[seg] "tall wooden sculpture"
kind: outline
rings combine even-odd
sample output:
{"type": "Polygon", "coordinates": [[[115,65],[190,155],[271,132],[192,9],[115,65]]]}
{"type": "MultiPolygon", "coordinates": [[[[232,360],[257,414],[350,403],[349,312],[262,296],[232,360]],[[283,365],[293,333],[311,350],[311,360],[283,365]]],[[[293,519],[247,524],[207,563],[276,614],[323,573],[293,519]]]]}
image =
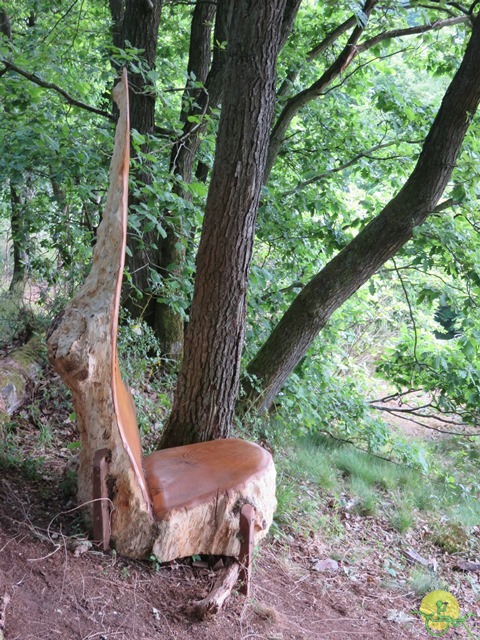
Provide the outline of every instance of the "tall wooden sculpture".
{"type": "Polygon", "coordinates": [[[241,556],[248,576],[252,545],[265,535],[271,523],[275,506],[275,468],[270,454],[254,444],[236,439],[220,440],[164,450],[143,457],[132,395],[120,377],[117,350],[117,328],[126,241],[129,155],[128,83],[125,71],[122,80],[113,91],[120,112],[110,173],[110,183],[106,205],[98,232],[91,270],[83,286],[50,327],[47,341],[50,361],[72,393],[81,439],[78,491],[79,502],[90,507],[96,537],[106,547],[112,541],[120,553],[133,557],[141,557],[152,552],[162,561],[201,553],[241,556]]]}

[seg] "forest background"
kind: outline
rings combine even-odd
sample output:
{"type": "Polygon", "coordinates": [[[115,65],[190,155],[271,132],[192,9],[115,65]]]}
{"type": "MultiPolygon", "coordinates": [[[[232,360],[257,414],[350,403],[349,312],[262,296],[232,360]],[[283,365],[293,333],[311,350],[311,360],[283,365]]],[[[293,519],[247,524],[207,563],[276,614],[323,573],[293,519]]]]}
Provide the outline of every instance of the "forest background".
{"type": "Polygon", "coordinates": [[[421,442],[404,437],[381,419],[385,410],[420,422],[433,412],[438,430],[462,434],[456,441],[465,456],[474,446],[480,396],[477,301],[480,288],[478,232],[478,98],[474,90],[446,94],[443,117],[459,130],[443,144],[455,163],[441,174],[442,189],[434,172],[411,181],[409,200],[400,200],[391,225],[384,216],[421,158],[437,157],[426,138],[470,39],[478,3],[393,1],[325,3],[292,1],[269,3],[267,9],[227,2],[152,2],[77,0],[60,5],[43,1],[1,4],[0,222],[2,233],[2,342],[5,347],[45,329],[86,276],[106,190],[115,118],[110,96],[119,69],[127,65],[131,80],[132,154],[126,281],[120,337],[126,375],[136,395],[142,429],[168,445],[228,435],[234,430],[272,443],[311,433],[326,433],[374,453],[433,473],[436,459],[421,442]],[[249,109],[263,114],[255,122],[241,117],[249,109]],[[435,197],[426,196],[418,185],[432,183],[435,197]],[[454,115],[455,102],[467,97],[473,106],[465,112],[465,100],[454,115]],[[261,90],[254,86],[259,68],[263,72],[261,90]],[[394,407],[379,400],[395,397],[394,407]]]}

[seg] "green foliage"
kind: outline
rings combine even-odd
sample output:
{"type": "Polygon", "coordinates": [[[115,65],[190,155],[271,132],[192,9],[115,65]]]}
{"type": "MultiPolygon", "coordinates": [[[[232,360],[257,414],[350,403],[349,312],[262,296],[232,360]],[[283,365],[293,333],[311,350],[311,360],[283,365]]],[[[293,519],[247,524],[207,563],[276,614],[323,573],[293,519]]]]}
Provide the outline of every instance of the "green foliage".
{"type": "Polygon", "coordinates": [[[126,311],[123,311],[118,334],[118,347],[120,358],[120,366],[124,378],[131,389],[136,405],[139,427],[144,434],[154,433],[158,435],[159,428],[171,406],[171,398],[168,387],[171,382],[167,375],[163,380],[160,375],[162,363],[158,341],[152,329],[144,322],[133,320],[126,311]]]}
{"type": "MultiPolygon", "coordinates": [[[[188,320],[195,270],[195,258],[209,183],[196,178],[189,184],[170,172],[171,145],[183,127],[185,115],[202,86],[187,70],[192,7],[175,3],[164,4],[155,69],[146,67],[144,51],[127,44],[124,50],[113,47],[108,3],[86,0],[66,8],[57,3],[8,0],[1,5],[12,21],[12,41],[0,36],[0,56],[105,113],[101,115],[70,105],[57,91],[41,87],[10,69],[1,74],[0,88],[0,233],[9,236],[12,210],[11,185],[20,193],[28,278],[35,292],[35,313],[51,319],[86,276],[100,213],[104,205],[113,129],[110,94],[118,65],[144,77],[156,102],[156,130],[147,134],[132,130],[132,166],[130,191],[135,202],[129,209],[129,233],[153,253],[168,232],[174,231],[178,260],[160,270],[155,258],[148,264],[150,284],[141,305],[151,296],[188,320]]],[[[461,410],[464,421],[476,424],[480,401],[478,296],[480,292],[480,253],[478,247],[478,199],[479,121],[473,121],[445,199],[451,198],[452,206],[431,217],[397,258],[396,265],[388,265],[337,312],[287,382],[268,421],[252,418],[251,431],[273,440],[326,431],[368,450],[426,470],[431,463],[421,445],[394,434],[371,408],[367,399],[378,395],[371,377],[375,370],[402,391],[407,385],[433,393],[439,411],[461,410]],[[438,340],[435,313],[445,305],[455,313],[455,340],[438,340]]],[[[296,114],[262,196],[249,287],[244,363],[249,362],[302,287],[370,221],[400,188],[413,166],[446,86],[459,61],[469,26],[461,24],[401,40],[384,40],[357,57],[340,78],[296,114]]],[[[286,103],[322,76],[349,38],[347,32],[316,57],[309,53],[353,12],[357,24],[366,27],[365,37],[435,21],[443,15],[434,8],[390,2],[386,11],[374,12],[368,26],[358,3],[304,3],[278,61],[277,117],[286,103]]],[[[119,339],[125,374],[140,402],[139,418],[144,430],[157,428],[170,406],[169,380],[160,388],[158,372],[163,368],[154,336],[144,324],[125,317],[119,339]]],[[[207,124],[196,159],[213,166],[219,113],[189,114],[188,122],[207,124]]],[[[0,333],[9,343],[17,332],[18,315],[7,299],[0,309],[0,333]]],[[[6,290],[11,269],[11,239],[1,245],[2,288],[6,290]]],[[[336,484],[336,477],[318,463],[303,461],[320,482],[336,484]]]]}

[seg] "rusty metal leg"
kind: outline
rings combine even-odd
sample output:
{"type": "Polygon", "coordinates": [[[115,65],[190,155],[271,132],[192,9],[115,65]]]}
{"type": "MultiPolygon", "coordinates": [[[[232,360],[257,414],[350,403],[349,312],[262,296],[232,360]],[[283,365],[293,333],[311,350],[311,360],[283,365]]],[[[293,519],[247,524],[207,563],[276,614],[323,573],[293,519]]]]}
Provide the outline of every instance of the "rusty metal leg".
{"type": "Polygon", "coordinates": [[[94,458],[93,479],[93,534],[94,542],[100,545],[106,551],[109,547],[111,533],[110,516],[109,500],[107,484],[108,464],[110,452],[107,448],[96,451],[94,458]]]}
{"type": "Polygon", "coordinates": [[[245,504],[242,509],[240,515],[240,528],[241,544],[239,557],[240,567],[240,593],[248,596],[250,592],[251,570],[254,542],[254,516],[255,512],[253,507],[249,504],[245,504]]]}

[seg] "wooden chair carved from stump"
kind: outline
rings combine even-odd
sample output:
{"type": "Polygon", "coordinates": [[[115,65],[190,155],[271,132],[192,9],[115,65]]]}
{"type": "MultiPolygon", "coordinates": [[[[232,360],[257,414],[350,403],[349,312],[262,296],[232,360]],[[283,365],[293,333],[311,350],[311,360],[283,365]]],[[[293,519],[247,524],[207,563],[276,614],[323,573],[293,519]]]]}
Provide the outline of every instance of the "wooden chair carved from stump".
{"type": "Polygon", "coordinates": [[[234,556],[240,559],[244,594],[249,590],[252,548],[268,531],[275,507],[275,468],[270,454],[255,444],[237,439],[225,439],[162,450],[143,457],[133,398],[120,375],[117,352],[117,328],[126,241],[129,156],[128,79],[125,71],[121,81],[113,91],[120,112],[110,173],[110,184],[102,221],[98,229],[92,268],[84,284],[49,329],[48,342],[50,361],[72,392],[81,439],[78,491],[80,502],[90,506],[95,539],[106,549],[112,541],[119,552],[130,557],[143,557],[152,552],[163,562],[198,554],[234,556]]]}

